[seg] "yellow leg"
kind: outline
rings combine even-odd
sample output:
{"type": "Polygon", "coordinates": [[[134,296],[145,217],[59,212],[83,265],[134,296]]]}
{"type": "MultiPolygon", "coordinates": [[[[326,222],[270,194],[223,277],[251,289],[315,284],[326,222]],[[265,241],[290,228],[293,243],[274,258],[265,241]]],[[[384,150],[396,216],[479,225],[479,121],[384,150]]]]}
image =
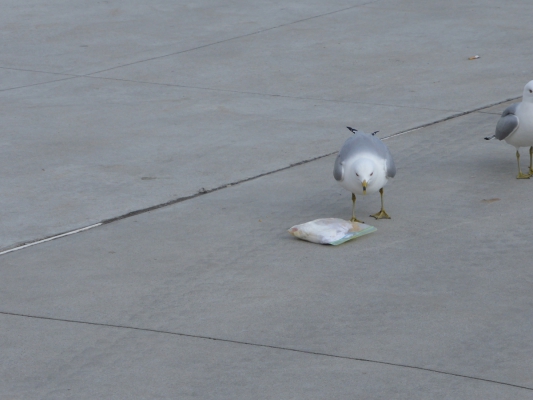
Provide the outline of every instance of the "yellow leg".
{"type": "Polygon", "coordinates": [[[379,213],[372,215],[370,215],[376,219],[391,219],[384,209],[383,200],[383,189],[382,187],[379,191],[381,196],[381,209],[379,213]]]}
{"type": "Polygon", "coordinates": [[[351,220],[352,222],[356,222],[363,223],[363,222],[356,219],[355,214],[355,206],[356,198],[355,194],[352,193],[352,200],[353,204],[352,211],[352,216],[351,220]]]}
{"type": "Polygon", "coordinates": [[[532,145],[529,149],[529,176],[533,175],[533,147],[532,145]]]}
{"type": "MultiPolygon", "coordinates": [[[[517,179],[529,179],[531,175],[532,174],[524,174],[521,172],[520,165],[520,154],[518,150],[517,148],[516,155],[518,166],[518,172],[517,179]]],[[[530,151],[531,153],[531,148],[530,151]]],[[[530,161],[531,163],[531,160],[530,161]]]]}

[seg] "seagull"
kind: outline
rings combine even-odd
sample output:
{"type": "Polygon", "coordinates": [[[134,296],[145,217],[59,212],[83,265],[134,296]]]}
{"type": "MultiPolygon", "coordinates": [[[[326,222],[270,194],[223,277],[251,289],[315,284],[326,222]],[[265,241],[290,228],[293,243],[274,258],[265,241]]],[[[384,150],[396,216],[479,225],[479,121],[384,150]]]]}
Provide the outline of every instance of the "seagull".
{"type": "Polygon", "coordinates": [[[518,166],[518,172],[517,179],[529,179],[533,174],[533,80],[526,84],[524,88],[522,102],[512,104],[504,110],[496,126],[495,134],[489,137],[485,137],[486,141],[494,138],[505,141],[516,148],[516,155],[518,166]],[[530,157],[529,169],[528,174],[522,173],[520,167],[520,158],[519,147],[530,147],[529,151],[530,157]]]}
{"type": "Polygon", "coordinates": [[[333,174],[335,179],[339,182],[341,186],[352,193],[352,200],[353,204],[351,221],[360,222],[355,216],[355,210],[356,194],[360,195],[379,191],[381,196],[381,211],[371,216],[377,219],[390,219],[390,217],[385,211],[383,205],[383,189],[389,178],[393,178],[396,173],[396,168],[391,154],[388,148],[379,138],[375,137],[376,132],[369,134],[360,132],[353,128],[347,127],[354,135],[346,140],[340,150],[335,162],[333,174]]]}

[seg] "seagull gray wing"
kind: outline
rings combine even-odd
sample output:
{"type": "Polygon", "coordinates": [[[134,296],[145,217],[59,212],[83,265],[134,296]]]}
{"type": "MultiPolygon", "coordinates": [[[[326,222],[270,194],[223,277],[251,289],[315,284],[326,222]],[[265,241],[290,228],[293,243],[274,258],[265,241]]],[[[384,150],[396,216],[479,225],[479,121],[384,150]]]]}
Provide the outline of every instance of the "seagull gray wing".
{"type": "Polygon", "coordinates": [[[379,157],[383,158],[386,162],[386,176],[390,178],[394,177],[396,173],[396,167],[392,155],[389,150],[387,146],[378,138],[374,136],[370,136],[369,139],[371,140],[374,151],[379,157]]]}
{"type": "Polygon", "coordinates": [[[494,137],[500,140],[502,140],[506,138],[510,135],[515,132],[519,125],[519,119],[516,115],[517,109],[520,103],[514,103],[503,111],[502,115],[499,120],[497,124],[494,137]]]}
{"type": "Polygon", "coordinates": [[[338,181],[342,181],[344,177],[344,170],[341,157],[340,156],[340,152],[335,161],[333,174],[335,179],[338,181]]]}
{"type": "Polygon", "coordinates": [[[386,147],[387,153],[386,161],[387,171],[387,177],[393,178],[396,174],[396,167],[390,151],[386,147]]]}

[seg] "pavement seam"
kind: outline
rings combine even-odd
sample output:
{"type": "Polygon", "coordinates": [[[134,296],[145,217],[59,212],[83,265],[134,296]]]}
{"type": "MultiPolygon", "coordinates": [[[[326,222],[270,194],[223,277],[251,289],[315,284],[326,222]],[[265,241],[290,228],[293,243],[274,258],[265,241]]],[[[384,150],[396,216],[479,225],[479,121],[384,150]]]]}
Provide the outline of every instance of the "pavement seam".
{"type": "Polygon", "coordinates": [[[51,83],[59,82],[67,80],[75,79],[81,77],[79,76],[74,76],[70,75],[64,78],[43,82],[26,85],[15,87],[0,89],[0,92],[3,92],[13,90],[22,89],[35,86],[43,85],[51,83]]]}
{"type": "Polygon", "coordinates": [[[186,85],[170,83],[155,82],[143,81],[131,79],[108,77],[98,77],[87,75],[81,75],[78,77],[109,80],[124,82],[171,87],[175,87],[187,89],[212,91],[219,92],[239,94],[290,99],[340,103],[353,104],[358,104],[389,107],[398,108],[409,108],[419,110],[426,110],[458,113],[460,111],[454,110],[404,105],[380,103],[346,100],[299,96],[286,95],[271,93],[266,93],[245,91],[228,89],[186,85]]]}
{"type": "Polygon", "coordinates": [[[254,180],[266,176],[270,175],[302,165],[330,156],[338,152],[337,151],[333,152],[308,159],[283,167],[254,176],[246,178],[209,189],[202,188],[195,194],[174,199],[167,202],[137,210],[115,217],[103,220],[101,224],[107,224],[127,218],[148,212],[182,202],[217,191],[254,180]]]}
{"type": "MultiPolygon", "coordinates": [[[[214,192],[280,172],[302,165],[336,154],[339,151],[332,152],[291,164],[287,166],[236,181],[224,184],[214,188],[208,189],[201,188],[197,193],[187,196],[180,197],[166,202],[136,210],[114,217],[106,219],[86,227],[78,228],[74,230],[52,235],[46,237],[15,244],[4,248],[0,248],[0,256],[32,246],[81,232],[104,225],[169,206],[189,200],[214,192]]],[[[416,131],[423,128],[439,124],[443,122],[470,114],[513,100],[519,99],[521,97],[515,97],[473,109],[468,111],[456,113],[450,116],[441,119],[392,134],[381,139],[384,140],[416,131]]]]}
{"type": "Polygon", "coordinates": [[[404,364],[362,358],[346,356],[292,348],[228,339],[199,335],[146,328],[113,324],[101,323],[59,318],[39,316],[1,311],[0,315],[4,315],[27,318],[60,322],[72,323],[95,326],[121,329],[132,330],[154,333],[191,338],[216,341],[234,344],[279,350],[326,357],[384,365],[405,368],[451,376],[458,377],[517,388],[533,391],[533,388],[494,380],[439,370],[404,364]]]}
{"type": "Polygon", "coordinates": [[[241,35],[229,38],[188,49],[174,52],[164,55],[158,56],[121,65],[90,73],[84,76],[88,76],[113,70],[150,61],[168,57],[180,54],[205,48],[227,42],[263,33],[269,31],[287,26],[334,14],[349,10],[355,8],[371,4],[377,1],[369,1],[369,2],[348,7],[313,16],[267,28],[241,35]]]}
{"type": "Polygon", "coordinates": [[[460,111],[454,110],[404,105],[380,103],[360,101],[321,98],[317,97],[296,96],[271,93],[266,93],[207,87],[187,85],[172,83],[143,81],[132,79],[109,77],[102,77],[80,74],[58,73],[43,71],[3,67],[0,66],[1,69],[57,75],[64,76],[67,78],[17,87],[4,89],[0,89],[0,91],[17,89],[66,80],[73,78],[83,78],[107,80],[121,82],[136,83],[140,84],[173,87],[196,90],[200,90],[239,94],[259,96],[283,98],[298,100],[303,100],[338,103],[353,104],[358,104],[398,108],[408,108],[418,110],[425,110],[457,113],[460,111]]]}
{"type": "MultiPolygon", "coordinates": [[[[12,88],[0,89],[0,92],[3,91],[18,89],[77,78],[81,78],[98,79],[141,84],[171,87],[175,87],[187,89],[212,91],[230,93],[270,97],[275,97],[299,100],[304,100],[339,103],[371,105],[377,106],[403,108],[460,113],[459,111],[455,110],[404,105],[380,103],[360,101],[321,98],[315,97],[297,96],[269,93],[254,92],[238,90],[187,85],[171,83],[143,81],[139,80],[113,77],[102,77],[80,74],[60,73],[44,71],[4,67],[0,66],[0,69],[12,70],[26,72],[30,72],[65,76],[65,78],[61,79],[12,88]]],[[[483,106],[477,109],[481,113],[500,115],[502,113],[484,112],[479,110],[503,103],[499,102],[488,106],[483,106]]],[[[520,97],[514,97],[502,102],[521,99],[520,97]]]]}
{"type": "Polygon", "coordinates": [[[522,96],[518,97],[508,98],[508,99],[487,105],[470,110],[462,112],[457,113],[432,122],[420,125],[416,127],[401,131],[385,137],[381,139],[383,140],[398,136],[418,130],[427,127],[445,122],[449,120],[457,118],[477,112],[487,114],[495,114],[480,111],[482,110],[508,102],[520,99],[522,96]]]}
{"type": "Polygon", "coordinates": [[[81,232],[82,232],[99,226],[103,224],[101,222],[92,225],[58,234],[47,237],[33,241],[28,242],[6,250],[0,251],[0,255],[6,254],[14,251],[21,250],[28,247],[46,242],[67,236],[81,232]]]}
{"type": "MultiPolygon", "coordinates": [[[[479,111],[479,113],[488,114],[497,115],[501,115],[502,113],[484,111],[479,111]]],[[[519,98],[520,97],[513,99],[510,100],[518,100],[519,98]]]]}
{"type": "Polygon", "coordinates": [[[55,72],[45,71],[30,69],[18,68],[10,67],[0,66],[0,69],[6,70],[10,70],[22,72],[29,72],[45,74],[58,75],[70,77],[79,77],[84,75],[79,75],[67,73],[55,72]]]}
{"type": "Polygon", "coordinates": [[[99,222],[86,227],[79,228],[74,230],[52,235],[42,238],[19,243],[0,249],[0,256],[5,254],[23,249],[34,245],[39,244],[91,229],[100,226],[138,215],[179,203],[192,199],[217,191],[250,181],[298,166],[306,164],[335,154],[337,151],[305,160],[274,170],[270,171],[254,176],[242,179],[231,183],[227,183],[214,188],[208,189],[202,188],[196,193],[192,195],[180,197],[166,202],[129,212],[118,216],[103,220],[99,222]]]}

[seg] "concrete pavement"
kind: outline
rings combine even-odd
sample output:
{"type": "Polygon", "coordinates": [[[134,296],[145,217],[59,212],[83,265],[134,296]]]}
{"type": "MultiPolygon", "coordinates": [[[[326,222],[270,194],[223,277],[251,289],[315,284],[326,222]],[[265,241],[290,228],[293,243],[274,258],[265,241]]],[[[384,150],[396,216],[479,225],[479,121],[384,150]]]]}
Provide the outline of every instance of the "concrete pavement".
{"type": "MultiPolygon", "coordinates": [[[[0,98],[3,126],[0,148],[1,251],[167,202],[174,204],[108,223],[86,231],[0,255],[0,351],[1,397],[8,398],[350,399],[533,398],[533,371],[530,225],[532,181],[517,181],[514,149],[504,143],[483,141],[493,130],[507,99],[520,97],[524,84],[533,78],[529,7],[525,0],[504,5],[495,1],[450,2],[446,7],[408,0],[364,2],[199,3],[178,5],[168,1],[124,5],[118,2],[29,4],[9,3],[0,23],[5,37],[0,59],[0,98]],[[285,232],[292,225],[321,217],[350,217],[351,198],[332,178],[334,154],[348,135],[346,124],[368,131],[379,130],[395,157],[399,174],[385,189],[385,202],[392,221],[363,220],[378,227],[378,232],[335,248],[296,241],[285,232]]],[[[379,210],[379,195],[358,199],[357,216],[363,217],[379,210]]]]}

